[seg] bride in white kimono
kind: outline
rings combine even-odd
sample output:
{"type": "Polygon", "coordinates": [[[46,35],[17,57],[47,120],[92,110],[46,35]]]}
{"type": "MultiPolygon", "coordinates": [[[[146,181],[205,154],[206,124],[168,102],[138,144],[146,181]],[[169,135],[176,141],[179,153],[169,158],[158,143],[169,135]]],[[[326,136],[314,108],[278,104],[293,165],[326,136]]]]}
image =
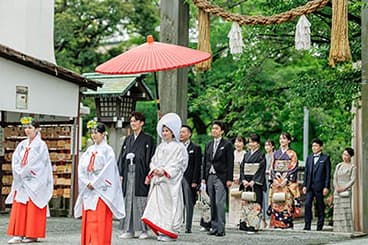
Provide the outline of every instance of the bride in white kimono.
{"type": "Polygon", "coordinates": [[[106,134],[105,125],[94,122],[88,124],[91,129],[91,135],[95,143],[94,145],[90,146],[82,156],[80,160],[78,168],[79,180],[79,194],[74,209],[74,214],[76,218],[82,216],[81,245],[98,244],[111,244],[112,226],[112,215],[121,220],[125,215],[125,211],[124,202],[118,170],[113,149],[106,142],[105,138],[106,134]]]}
{"type": "Polygon", "coordinates": [[[150,184],[150,188],[146,207],[141,220],[157,235],[157,240],[162,241],[169,241],[177,239],[179,230],[183,222],[183,207],[184,209],[182,186],[182,179],[188,163],[188,157],[186,148],[179,141],[180,128],[182,124],[179,116],[174,113],[168,113],[161,118],[157,126],[157,132],[163,141],[156,149],[155,153],[151,161],[149,174],[146,178],[146,184],[150,184]]]}

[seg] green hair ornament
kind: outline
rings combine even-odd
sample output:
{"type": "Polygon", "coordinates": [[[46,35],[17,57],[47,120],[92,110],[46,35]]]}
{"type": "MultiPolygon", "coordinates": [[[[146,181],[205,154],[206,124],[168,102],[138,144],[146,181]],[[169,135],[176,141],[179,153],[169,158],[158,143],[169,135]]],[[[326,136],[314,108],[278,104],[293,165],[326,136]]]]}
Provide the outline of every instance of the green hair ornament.
{"type": "Polygon", "coordinates": [[[89,120],[91,121],[88,121],[87,126],[88,129],[93,129],[97,127],[97,121],[93,120],[89,120]]]}
{"type": "Polygon", "coordinates": [[[30,125],[32,123],[33,119],[32,117],[22,117],[20,120],[21,124],[24,125],[30,125]]]}

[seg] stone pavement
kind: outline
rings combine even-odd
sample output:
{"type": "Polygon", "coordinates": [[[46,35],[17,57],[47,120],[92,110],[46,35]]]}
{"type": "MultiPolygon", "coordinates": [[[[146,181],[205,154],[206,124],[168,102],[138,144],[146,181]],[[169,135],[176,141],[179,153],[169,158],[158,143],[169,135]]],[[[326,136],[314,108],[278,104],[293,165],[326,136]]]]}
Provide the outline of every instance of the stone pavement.
{"type": "MultiPolygon", "coordinates": [[[[179,239],[175,242],[171,242],[168,244],[210,244],[212,245],[219,244],[223,245],[228,244],[252,244],[257,245],[261,244],[274,245],[279,245],[295,244],[299,245],[308,244],[336,244],[347,245],[354,244],[359,245],[368,244],[368,237],[365,237],[352,239],[349,234],[333,233],[331,227],[326,227],[325,231],[320,232],[312,231],[306,232],[302,230],[303,226],[302,221],[297,222],[294,230],[280,230],[266,229],[255,234],[247,234],[234,228],[226,228],[226,237],[219,237],[209,236],[204,232],[199,232],[199,219],[197,214],[193,223],[193,233],[187,235],[183,232],[179,235],[179,239]]],[[[50,217],[47,221],[47,238],[41,240],[40,244],[67,244],[71,245],[75,244],[79,244],[80,234],[80,228],[81,220],[70,218],[62,218],[50,217]]],[[[131,239],[127,240],[122,240],[117,237],[121,232],[118,228],[118,221],[114,221],[113,226],[113,231],[112,244],[127,244],[129,245],[148,244],[146,245],[159,243],[152,237],[146,240],[131,239]]],[[[4,215],[0,214],[0,245],[6,244],[9,238],[6,234],[8,219],[8,215],[4,215]]]]}

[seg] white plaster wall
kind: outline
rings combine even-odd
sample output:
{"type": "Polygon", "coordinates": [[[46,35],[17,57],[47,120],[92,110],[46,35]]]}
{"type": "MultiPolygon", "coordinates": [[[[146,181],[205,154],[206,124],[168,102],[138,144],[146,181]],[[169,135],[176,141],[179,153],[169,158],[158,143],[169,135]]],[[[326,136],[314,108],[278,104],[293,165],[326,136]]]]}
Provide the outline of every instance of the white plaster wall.
{"type": "Polygon", "coordinates": [[[79,86],[56,77],[30,68],[2,58],[0,58],[0,110],[7,111],[30,113],[50,115],[72,117],[76,117],[78,112],[79,86]],[[21,86],[28,86],[28,109],[24,110],[16,109],[16,85],[21,86]]]}
{"type": "Polygon", "coordinates": [[[10,47],[16,50],[39,59],[48,61],[55,64],[54,45],[54,0],[0,0],[0,44],[10,47]]]}

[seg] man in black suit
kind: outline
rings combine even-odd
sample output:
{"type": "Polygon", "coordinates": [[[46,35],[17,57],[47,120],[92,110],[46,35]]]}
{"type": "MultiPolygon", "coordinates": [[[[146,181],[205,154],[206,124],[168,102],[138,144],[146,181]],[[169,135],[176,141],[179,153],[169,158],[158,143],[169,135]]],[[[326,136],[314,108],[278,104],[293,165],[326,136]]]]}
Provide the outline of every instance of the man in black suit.
{"type": "Polygon", "coordinates": [[[197,145],[193,143],[190,139],[192,135],[192,129],[187,125],[182,125],[180,132],[180,140],[184,145],[187,149],[188,155],[189,156],[188,163],[188,167],[184,173],[183,184],[182,182],[184,197],[184,201],[186,213],[185,219],[186,221],[186,226],[185,233],[191,233],[193,213],[193,209],[196,199],[196,193],[197,187],[200,183],[200,178],[202,157],[201,148],[197,145]]]}
{"type": "Polygon", "coordinates": [[[313,154],[308,156],[307,158],[304,176],[303,193],[306,194],[305,211],[305,225],[304,230],[311,230],[312,213],[312,209],[313,199],[316,199],[318,214],[317,230],[323,230],[325,206],[323,196],[328,194],[330,186],[330,173],[331,165],[329,156],[322,153],[323,144],[322,140],[317,138],[312,140],[312,148],[313,154]]]}
{"type": "Polygon", "coordinates": [[[224,131],[224,124],[220,121],[214,121],[212,124],[211,134],[215,138],[206,144],[203,166],[202,184],[207,184],[207,188],[211,204],[211,230],[208,235],[225,236],[225,218],[226,196],[226,188],[231,187],[233,179],[234,157],[234,151],[231,143],[228,141],[222,138],[224,131]]]}

